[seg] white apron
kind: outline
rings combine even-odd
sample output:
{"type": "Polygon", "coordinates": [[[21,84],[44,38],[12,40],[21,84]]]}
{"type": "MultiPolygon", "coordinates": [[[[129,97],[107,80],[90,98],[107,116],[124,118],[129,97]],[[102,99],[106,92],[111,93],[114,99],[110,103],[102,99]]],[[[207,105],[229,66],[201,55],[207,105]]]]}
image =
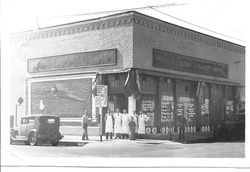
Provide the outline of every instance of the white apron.
{"type": "MultiPolygon", "coordinates": [[[[138,115],[137,114],[135,115],[131,115],[131,118],[132,116],[136,124],[135,131],[135,133],[138,133],[138,115]]],[[[132,117],[131,120],[132,122],[132,117]]]]}
{"type": "Polygon", "coordinates": [[[138,120],[139,127],[138,128],[138,134],[145,134],[145,122],[146,118],[145,115],[139,115],[138,120]]]}
{"type": "Polygon", "coordinates": [[[129,123],[130,119],[128,114],[122,114],[122,133],[125,134],[130,134],[129,125],[129,123]]]}
{"type": "Polygon", "coordinates": [[[122,133],[122,122],[121,124],[122,120],[122,115],[120,112],[118,116],[118,113],[115,113],[114,116],[115,120],[114,127],[114,133],[122,133]]]}
{"type": "Polygon", "coordinates": [[[112,115],[110,114],[106,114],[106,120],[105,131],[106,133],[111,132],[113,132],[113,122],[112,115]]]}

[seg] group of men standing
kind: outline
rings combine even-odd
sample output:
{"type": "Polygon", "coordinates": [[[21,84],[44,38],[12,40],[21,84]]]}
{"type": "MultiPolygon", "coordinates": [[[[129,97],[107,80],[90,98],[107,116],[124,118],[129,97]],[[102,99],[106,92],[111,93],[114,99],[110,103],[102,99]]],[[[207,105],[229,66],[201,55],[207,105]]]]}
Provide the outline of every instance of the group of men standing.
{"type": "MultiPolygon", "coordinates": [[[[148,115],[143,114],[141,110],[138,115],[135,110],[132,114],[128,114],[126,110],[124,109],[122,114],[119,109],[118,107],[116,111],[117,112],[113,113],[112,113],[109,108],[107,113],[105,116],[105,130],[106,138],[107,140],[109,136],[111,140],[113,135],[114,135],[116,140],[118,138],[122,139],[129,138],[132,140],[134,140],[144,134],[145,134],[145,122],[150,118],[146,116],[148,115]]],[[[89,116],[89,112],[85,111],[84,115],[82,117],[82,125],[83,131],[82,140],[88,140],[88,122],[92,120],[89,116]]],[[[185,140],[185,132],[186,120],[184,116],[183,115],[179,117],[178,122],[178,126],[180,127],[179,134],[179,139],[181,140],[185,140]]]]}
{"type": "Polygon", "coordinates": [[[126,110],[125,111],[124,109],[122,114],[118,108],[114,114],[111,113],[110,109],[108,109],[108,111],[106,115],[105,116],[105,128],[106,138],[107,140],[109,136],[111,140],[114,132],[115,138],[115,139],[120,138],[124,138],[122,139],[129,138],[132,140],[135,140],[138,134],[140,135],[145,134],[145,121],[148,120],[148,117],[140,111],[138,116],[138,114],[134,110],[133,114],[128,114],[126,110]]]}

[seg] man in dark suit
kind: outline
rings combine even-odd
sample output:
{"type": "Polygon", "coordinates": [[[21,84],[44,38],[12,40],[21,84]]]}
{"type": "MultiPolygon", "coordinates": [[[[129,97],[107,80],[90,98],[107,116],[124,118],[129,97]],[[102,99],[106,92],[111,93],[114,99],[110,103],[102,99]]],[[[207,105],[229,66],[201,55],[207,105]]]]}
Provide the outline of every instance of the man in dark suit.
{"type": "Polygon", "coordinates": [[[182,140],[182,138],[184,142],[185,139],[185,133],[186,119],[184,116],[185,115],[181,115],[178,121],[179,131],[179,140],[182,140]]]}

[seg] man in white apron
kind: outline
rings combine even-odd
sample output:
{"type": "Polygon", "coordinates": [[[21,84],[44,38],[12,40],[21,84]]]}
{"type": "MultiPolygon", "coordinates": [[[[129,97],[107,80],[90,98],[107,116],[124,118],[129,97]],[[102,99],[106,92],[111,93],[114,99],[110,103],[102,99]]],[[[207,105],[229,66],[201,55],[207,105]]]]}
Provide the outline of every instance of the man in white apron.
{"type": "Polygon", "coordinates": [[[121,114],[119,109],[117,107],[116,113],[114,113],[114,132],[116,136],[115,139],[120,138],[121,138],[122,128],[122,114],[121,114]]]}
{"type": "Polygon", "coordinates": [[[130,131],[129,126],[130,118],[126,110],[123,110],[122,119],[122,135],[123,139],[128,138],[129,138],[130,131]]]}
{"type": "Polygon", "coordinates": [[[113,123],[114,119],[112,114],[111,113],[109,108],[108,111],[108,112],[105,116],[105,128],[106,138],[107,140],[109,135],[110,137],[110,139],[112,139],[113,127],[113,123]]]}
{"type": "Polygon", "coordinates": [[[138,129],[138,134],[140,138],[145,134],[145,121],[149,119],[149,117],[147,117],[144,113],[143,115],[142,111],[139,112],[138,121],[138,126],[139,124],[138,129]]]}

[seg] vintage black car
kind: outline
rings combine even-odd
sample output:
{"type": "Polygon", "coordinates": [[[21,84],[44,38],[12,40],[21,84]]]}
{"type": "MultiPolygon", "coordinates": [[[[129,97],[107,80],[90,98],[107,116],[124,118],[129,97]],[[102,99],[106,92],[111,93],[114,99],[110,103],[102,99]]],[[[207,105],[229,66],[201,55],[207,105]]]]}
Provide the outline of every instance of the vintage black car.
{"type": "Polygon", "coordinates": [[[241,110],[236,113],[229,115],[226,121],[223,122],[223,124],[216,127],[215,128],[215,139],[220,140],[245,140],[245,110],[241,110]]]}
{"type": "Polygon", "coordinates": [[[21,124],[15,128],[11,128],[10,138],[10,142],[12,145],[13,141],[23,141],[27,144],[32,145],[37,145],[38,142],[44,143],[46,142],[50,142],[53,146],[57,146],[59,142],[63,137],[59,131],[60,121],[59,117],[55,116],[39,114],[40,115],[32,115],[26,116],[21,118],[21,124]]]}
{"type": "Polygon", "coordinates": [[[225,137],[229,139],[245,139],[245,110],[240,110],[239,112],[234,114],[230,115],[229,119],[225,122],[223,124],[224,131],[225,133],[225,137]]]}

